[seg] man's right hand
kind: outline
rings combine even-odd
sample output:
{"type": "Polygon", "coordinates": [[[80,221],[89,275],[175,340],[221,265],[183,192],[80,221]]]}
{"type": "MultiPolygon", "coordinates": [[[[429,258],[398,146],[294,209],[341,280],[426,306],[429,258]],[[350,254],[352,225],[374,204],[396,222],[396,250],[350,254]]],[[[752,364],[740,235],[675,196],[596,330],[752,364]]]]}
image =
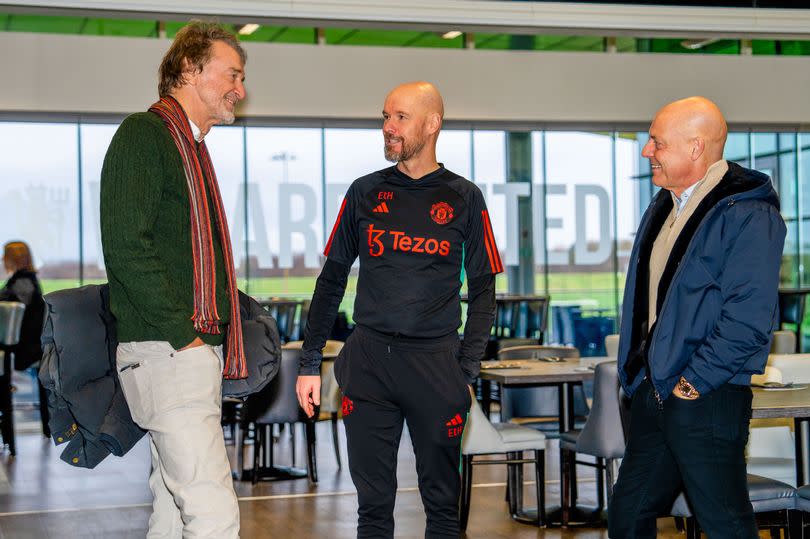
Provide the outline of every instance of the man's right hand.
{"type": "Polygon", "coordinates": [[[181,351],[201,346],[205,343],[199,338],[201,337],[196,337],[191,343],[184,347],[178,350],[178,352],[181,351]]]}
{"type": "Polygon", "coordinates": [[[318,375],[300,375],[297,380],[296,386],[296,390],[298,401],[301,407],[305,412],[307,416],[311,418],[314,414],[314,407],[320,405],[321,383],[321,377],[318,375]]]}

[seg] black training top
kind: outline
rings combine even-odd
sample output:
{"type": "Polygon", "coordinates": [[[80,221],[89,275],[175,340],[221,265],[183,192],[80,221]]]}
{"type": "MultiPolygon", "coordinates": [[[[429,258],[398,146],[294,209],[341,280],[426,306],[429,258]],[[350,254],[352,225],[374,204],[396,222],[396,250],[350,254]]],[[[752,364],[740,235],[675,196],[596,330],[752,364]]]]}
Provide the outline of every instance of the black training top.
{"type": "Polygon", "coordinates": [[[324,253],[328,260],[350,265],[360,256],[360,266],[353,320],[358,324],[380,332],[410,337],[435,338],[457,331],[461,323],[460,294],[463,267],[469,280],[503,271],[483,195],[475,184],[447,170],[443,167],[417,180],[413,180],[393,166],[355,180],[346,194],[324,253]]]}

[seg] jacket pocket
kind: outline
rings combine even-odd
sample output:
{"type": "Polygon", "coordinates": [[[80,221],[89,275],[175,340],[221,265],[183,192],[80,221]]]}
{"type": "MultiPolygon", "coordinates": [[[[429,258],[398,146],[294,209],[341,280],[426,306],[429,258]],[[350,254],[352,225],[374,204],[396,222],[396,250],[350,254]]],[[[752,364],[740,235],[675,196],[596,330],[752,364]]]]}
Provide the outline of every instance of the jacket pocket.
{"type": "Polygon", "coordinates": [[[346,392],[346,384],[348,381],[344,377],[346,365],[349,359],[348,354],[351,349],[354,333],[348,337],[337,357],[334,361],[333,370],[335,379],[342,392],[346,392]]]}
{"type": "Polygon", "coordinates": [[[338,385],[343,391],[344,385],[342,381],[342,367],[345,360],[344,356],[346,347],[344,344],[344,347],[339,353],[337,358],[335,359],[333,367],[333,371],[335,379],[338,385]]]}

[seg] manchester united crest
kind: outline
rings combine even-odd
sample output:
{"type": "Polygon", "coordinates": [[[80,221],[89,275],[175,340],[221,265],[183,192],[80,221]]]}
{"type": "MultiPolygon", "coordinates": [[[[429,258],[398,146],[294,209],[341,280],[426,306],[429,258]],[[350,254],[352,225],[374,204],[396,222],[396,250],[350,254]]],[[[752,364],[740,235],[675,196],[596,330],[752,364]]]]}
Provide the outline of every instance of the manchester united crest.
{"type": "Polygon", "coordinates": [[[349,416],[353,412],[354,406],[352,400],[345,396],[343,396],[342,401],[342,415],[345,417],[349,416]]]}
{"type": "Polygon", "coordinates": [[[430,215],[433,221],[440,225],[448,224],[454,217],[453,208],[447,203],[442,201],[432,205],[430,215]]]}

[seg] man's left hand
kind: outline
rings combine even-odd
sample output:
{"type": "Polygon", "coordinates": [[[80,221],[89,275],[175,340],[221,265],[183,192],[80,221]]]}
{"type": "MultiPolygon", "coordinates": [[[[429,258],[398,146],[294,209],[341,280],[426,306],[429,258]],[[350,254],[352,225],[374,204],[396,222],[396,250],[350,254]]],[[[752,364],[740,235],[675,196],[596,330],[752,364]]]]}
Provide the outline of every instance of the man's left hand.
{"type": "Polygon", "coordinates": [[[299,404],[309,418],[313,417],[315,406],[320,406],[321,379],[319,375],[299,375],[296,384],[296,392],[299,404]]]}

